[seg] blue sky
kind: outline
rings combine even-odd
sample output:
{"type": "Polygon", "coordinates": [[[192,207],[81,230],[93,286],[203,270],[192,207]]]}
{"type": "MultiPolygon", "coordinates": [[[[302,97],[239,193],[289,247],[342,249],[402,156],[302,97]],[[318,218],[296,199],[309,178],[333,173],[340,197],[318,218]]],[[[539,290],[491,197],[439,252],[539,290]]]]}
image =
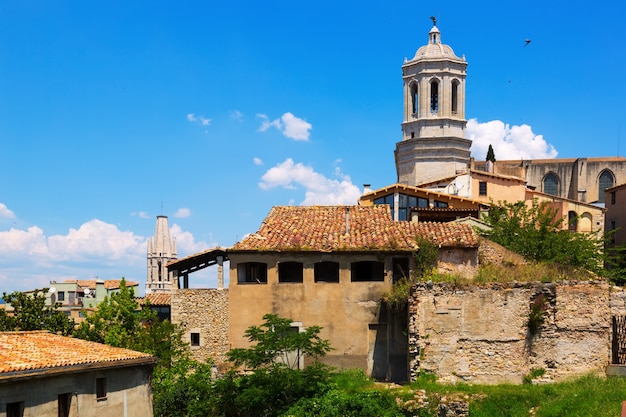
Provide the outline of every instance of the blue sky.
{"type": "MultiPolygon", "coordinates": [[[[401,137],[402,105],[401,64],[427,42],[434,14],[444,42],[468,60],[466,114],[474,158],[483,159],[490,142],[498,159],[612,156],[626,153],[625,132],[620,123],[625,113],[626,6],[621,2],[555,1],[551,2],[451,1],[414,2],[326,1],[133,2],[0,0],[0,292],[46,287],[51,280],[127,277],[144,285],[146,277],[146,238],[153,236],[157,214],[167,215],[181,257],[215,246],[227,247],[256,230],[273,205],[326,204],[354,204],[366,182],[376,189],[396,182],[393,152],[401,137]]],[[[214,287],[214,271],[191,277],[192,287],[214,287]]]]}

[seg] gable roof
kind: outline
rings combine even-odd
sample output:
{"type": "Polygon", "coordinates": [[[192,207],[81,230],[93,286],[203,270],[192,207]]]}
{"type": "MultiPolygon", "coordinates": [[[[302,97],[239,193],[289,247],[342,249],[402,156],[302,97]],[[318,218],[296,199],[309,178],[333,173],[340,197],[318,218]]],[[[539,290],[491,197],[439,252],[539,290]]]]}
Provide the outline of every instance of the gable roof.
{"type": "MultiPolygon", "coordinates": [[[[451,194],[442,193],[435,190],[421,187],[417,187],[404,184],[397,183],[365,193],[360,197],[360,201],[372,199],[372,200],[378,196],[383,196],[389,194],[390,192],[401,191],[409,192],[415,194],[422,194],[426,196],[433,196],[445,201],[468,202],[472,203],[478,206],[487,206],[491,205],[483,201],[451,194]]],[[[456,177],[451,177],[452,181],[456,177]]]]}
{"type": "Polygon", "coordinates": [[[141,306],[145,305],[148,301],[151,306],[167,306],[171,305],[171,293],[149,293],[142,297],[136,297],[136,299],[141,306]]]}
{"type": "Polygon", "coordinates": [[[109,368],[136,365],[151,365],[156,362],[156,358],[148,354],[69,337],[53,334],[47,331],[21,331],[17,332],[0,332],[0,380],[11,378],[27,377],[84,371],[100,368],[109,368]]]}
{"type": "MultiPolygon", "coordinates": [[[[99,281],[94,279],[95,280],[66,280],[62,282],[70,284],[74,283],[78,286],[84,288],[96,289],[97,282],[99,281]]],[[[121,279],[114,279],[110,280],[100,281],[104,283],[104,288],[109,290],[114,289],[119,289],[120,287],[121,279]]],[[[139,285],[139,282],[129,281],[126,280],[125,284],[127,288],[135,287],[139,285]]]]}
{"type": "Polygon", "coordinates": [[[228,252],[247,251],[315,251],[322,252],[345,251],[414,251],[418,249],[416,237],[423,236],[434,240],[443,246],[478,246],[478,240],[472,228],[466,225],[442,223],[423,223],[397,222],[392,219],[388,204],[374,206],[274,206],[256,233],[249,235],[232,247],[228,252]]]}

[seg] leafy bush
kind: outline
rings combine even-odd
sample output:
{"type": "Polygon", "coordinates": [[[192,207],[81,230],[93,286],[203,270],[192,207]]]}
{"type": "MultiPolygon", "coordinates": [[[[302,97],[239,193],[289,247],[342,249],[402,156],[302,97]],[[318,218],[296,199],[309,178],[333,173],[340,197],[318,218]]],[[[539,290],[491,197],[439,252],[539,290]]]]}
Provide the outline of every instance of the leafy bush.
{"type": "Polygon", "coordinates": [[[375,390],[350,393],[338,390],[333,390],[320,397],[303,399],[282,415],[285,417],[400,417],[405,415],[398,407],[395,401],[395,396],[388,392],[375,390]]]}

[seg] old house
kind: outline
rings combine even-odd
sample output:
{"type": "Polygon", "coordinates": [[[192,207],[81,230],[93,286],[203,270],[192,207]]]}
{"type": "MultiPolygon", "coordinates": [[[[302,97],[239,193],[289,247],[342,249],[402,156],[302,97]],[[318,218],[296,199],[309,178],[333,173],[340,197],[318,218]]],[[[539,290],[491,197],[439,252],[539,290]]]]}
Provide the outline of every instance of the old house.
{"type": "Polygon", "coordinates": [[[227,251],[230,262],[229,311],[229,340],[233,348],[247,346],[248,342],[243,335],[248,326],[261,324],[263,314],[272,313],[293,319],[294,331],[312,325],[322,326],[321,337],[329,340],[334,349],[323,361],[339,368],[360,368],[377,378],[399,381],[408,379],[408,343],[406,333],[406,314],[395,318],[380,304],[383,294],[391,290],[393,282],[411,273],[415,266],[414,254],[420,250],[416,239],[420,235],[438,242],[442,263],[476,266],[478,241],[470,226],[457,224],[397,222],[392,219],[388,205],[354,206],[273,207],[257,232],[248,236],[227,251]]]}
{"type": "Polygon", "coordinates": [[[156,358],[147,354],[78,339],[52,334],[46,331],[0,332],[0,414],[9,417],[35,416],[66,417],[74,416],[89,417],[152,416],[152,396],[150,380],[156,358]]]}

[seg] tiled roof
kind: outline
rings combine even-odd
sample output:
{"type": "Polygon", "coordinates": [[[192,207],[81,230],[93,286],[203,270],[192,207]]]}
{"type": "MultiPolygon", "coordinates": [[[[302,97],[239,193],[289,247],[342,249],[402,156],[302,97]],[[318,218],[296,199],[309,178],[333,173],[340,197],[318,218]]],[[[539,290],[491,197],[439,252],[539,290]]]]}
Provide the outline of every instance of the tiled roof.
{"type": "Polygon", "coordinates": [[[391,217],[389,207],[385,205],[375,206],[279,206],[273,207],[257,232],[248,236],[233,246],[230,251],[361,251],[413,251],[418,249],[416,235],[429,236],[444,245],[451,246],[472,246],[478,240],[470,226],[442,223],[422,223],[396,222],[391,217]]]}
{"type": "MultiPolygon", "coordinates": [[[[76,283],[78,287],[85,288],[96,289],[97,280],[65,280],[64,283],[76,283]]],[[[121,280],[104,280],[104,287],[107,289],[118,289],[120,286],[121,280]]],[[[139,285],[139,282],[130,281],[126,281],[126,287],[134,287],[139,285]]]]}
{"type": "Polygon", "coordinates": [[[68,370],[81,366],[109,365],[113,367],[128,362],[135,364],[152,364],[156,360],[153,356],[148,354],[69,337],[62,336],[43,331],[25,331],[21,332],[0,332],[0,378],[22,373],[38,373],[68,370]]]}
{"type": "Polygon", "coordinates": [[[171,305],[171,294],[167,293],[148,293],[144,298],[138,298],[139,305],[143,305],[147,301],[154,306],[164,306],[171,305]]]}

